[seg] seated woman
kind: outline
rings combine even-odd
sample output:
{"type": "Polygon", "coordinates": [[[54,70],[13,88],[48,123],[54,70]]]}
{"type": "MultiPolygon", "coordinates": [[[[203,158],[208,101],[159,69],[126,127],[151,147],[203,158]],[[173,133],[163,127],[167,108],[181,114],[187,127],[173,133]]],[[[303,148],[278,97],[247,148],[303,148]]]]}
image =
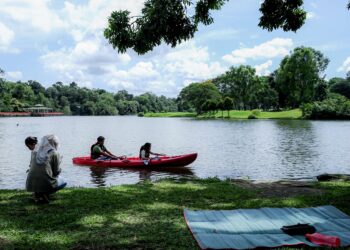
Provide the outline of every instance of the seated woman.
{"type": "Polygon", "coordinates": [[[165,156],[165,154],[157,153],[155,153],[151,152],[151,143],[146,142],[140,149],[139,156],[142,160],[144,160],[145,165],[148,165],[149,161],[150,159],[151,161],[150,155],[154,155],[158,157],[159,156],[165,156]]]}
{"type": "Polygon", "coordinates": [[[63,188],[68,184],[58,177],[61,171],[60,167],[61,159],[62,158],[57,151],[58,145],[58,138],[53,135],[47,135],[42,138],[41,142],[37,151],[33,149],[31,159],[29,172],[27,177],[26,186],[27,191],[34,192],[37,201],[47,203],[49,202],[49,195],[54,193],[63,188]]]}

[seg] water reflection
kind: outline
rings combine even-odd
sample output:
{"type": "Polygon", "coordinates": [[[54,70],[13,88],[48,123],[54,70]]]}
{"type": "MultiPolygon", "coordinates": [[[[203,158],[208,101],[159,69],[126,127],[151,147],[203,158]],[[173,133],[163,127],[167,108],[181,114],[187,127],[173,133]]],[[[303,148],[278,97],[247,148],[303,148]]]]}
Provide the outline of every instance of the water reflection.
{"type": "Polygon", "coordinates": [[[281,169],[285,179],[297,179],[302,176],[305,176],[305,172],[315,172],[317,168],[314,163],[314,161],[319,155],[316,149],[316,137],[313,124],[311,121],[296,121],[280,120],[275,123],[277,133],[276,134],[276,152],[279,153],[278,157],[280,164],[285,167],[281,169]]]}
{"type": "MultiPolygon", "coordinates": [[[[194,173],[190,168],[184,167],[171,167],[151,168],[147,167],[141,168],[121,168],[99,167],[89,167],[90,169],[91,182],[95,184],[95,186],[99,187],[103,187],[107,185],[107,178],[114,172],[119,172],[120,174],[133,172],[134,173],[138,173],[139,181],[153,180],[154,177],[158,175],[163,175],[175,177],[194,177],[194,173]]],[[[85,167],[83,166],[76,166],[79,167],[85,167]]]]}
{"type": "Polygon", "coordinates": [[[98,187],[102,187],[106,186],[106,177],[107,177],[106,173],[108,169],[107,168],[95,167],[90,167],[91,182],[92,181],[98,187]]]}

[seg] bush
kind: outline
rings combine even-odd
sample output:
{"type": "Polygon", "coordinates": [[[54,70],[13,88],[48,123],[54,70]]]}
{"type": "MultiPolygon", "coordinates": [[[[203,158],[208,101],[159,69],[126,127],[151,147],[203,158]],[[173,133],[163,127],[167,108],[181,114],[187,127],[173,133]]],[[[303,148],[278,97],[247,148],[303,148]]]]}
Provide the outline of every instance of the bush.
{"type": "Polygon", "coordinates": [[[248,119],[257,119],[257,118],[254,114],[250,114],[248,117],[248,119]]]}
{"type": "Polygon", "coordinates": [[[253,110],[252,111],[252,115],[257,116],[259,116],[261,112],[259,109],[255,109],[253,110]]]}
{"type": "Polygon", "coordinates": [[[303,117],[309,119],[350,119],[350,100],[341,95],[335,94],[331,94],[329,98],[322,101],[306,104],[302,106],[303,117]]]}
{"type": "Polygon", "coordinates": [[[138,115],[138,117],[144,117],[144,113],[143,112],[139,112],[138,115]]]}

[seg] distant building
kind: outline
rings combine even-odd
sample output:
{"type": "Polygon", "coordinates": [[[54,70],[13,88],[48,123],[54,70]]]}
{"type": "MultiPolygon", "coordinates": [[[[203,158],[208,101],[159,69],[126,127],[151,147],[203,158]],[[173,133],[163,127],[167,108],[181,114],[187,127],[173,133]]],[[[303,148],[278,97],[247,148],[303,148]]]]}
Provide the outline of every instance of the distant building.
{"type": "Polygon", "coordinates": [[[52,108],[45,107],[44,105],[40,104],[36,104],[35,106],[23,109],[27,112],[31,113],[32,116],[51,116],[62,115],[65,113],[59,112],[54,112],[52,108]]]}
{"type": "Polygon", "coordinates": [[[53,112],[53,109],[51,108],[45,107],[44,105],[40,104],[36,104],[35,106],[23,109],[27,112],[29,112],[33,114],[34,116],[34,114],[45,113],[49,113],[53,112]]]}

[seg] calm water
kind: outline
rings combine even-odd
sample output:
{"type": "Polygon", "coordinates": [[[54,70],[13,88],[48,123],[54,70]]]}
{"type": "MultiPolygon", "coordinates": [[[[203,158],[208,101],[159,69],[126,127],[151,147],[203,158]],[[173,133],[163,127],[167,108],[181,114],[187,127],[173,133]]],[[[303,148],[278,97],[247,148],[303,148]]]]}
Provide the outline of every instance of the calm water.
{"type": "Polygon", "coordinates": [[[60,151],[63,156],[62,175],[71,186],[81,186],[88,187],[105,186],[139,182],[144,179],[154,180],[164,177],[192,177],[247,178],[255,180],[300,179],[309,179],[320,173],[350,173],[350,122],[336,121],[244,120],[231,121],[213,120],[199,120],[176,118],[101,117],[58,117],[36,118],[0,118],[0,151],[2,155],[0,159],[0,189],[23,189],[30,157],[30,153],[24,145],[24,138],[29,135],[40,137],[46,134],[55,133],[60,139],[60,151]],[[106,147],[116,154],[137,155],[139,146],[148,141],[152,142],[154,151],[172,155],[198,152],[199,156],[194,163],[180,171],[169,171],[127,170],[111,168],[105,169],[77,166],[73,165],[71,161],[72,157],[89,154],[90,146],[99,135],[106,136],[106,147]]]}

